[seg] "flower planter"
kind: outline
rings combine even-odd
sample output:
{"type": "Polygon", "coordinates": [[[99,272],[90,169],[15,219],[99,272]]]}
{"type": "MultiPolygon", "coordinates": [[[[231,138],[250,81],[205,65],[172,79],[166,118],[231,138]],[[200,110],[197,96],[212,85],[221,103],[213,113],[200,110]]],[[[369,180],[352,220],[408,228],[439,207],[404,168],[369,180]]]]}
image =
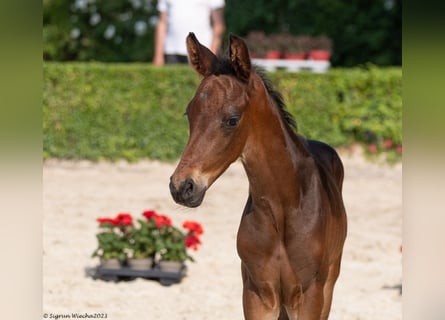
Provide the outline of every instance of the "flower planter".
{"type": "Polygon", "coordinates": [[[141,258],[137,259],[135,258],[131,258],[127,260],[128,265],[131,269],[138,270],[148,270],[152,269],[153,263],[153,258],[141,258]]]}
{"type": "Polygon", "coordinates": [[[183,262],[179,261],[170,261],[162,260],[160,261],[159,262],[159,267],[162,272],[166,272],[177,273],[183,268],[184,264],[183,262]]]}
{"type": "Polygon", "coordinates": [[[121,266],[121,262],[119,259],[115,258],[108,259],[100,258],[100,265],[102,268],[111,269],[120,269],[122,265],[121,266]]]}
{"type": "Polygon", "coordinates": [[[320,61],[329,61],[331,55],[330,51],[324,50],[313,50],[309,52],[309,58],[313,60],[320,61]]]}
{"type": "Polygon", "coordinates": [[[303,52],[299,53],[294,53],[286,52],[284,55],[284,59],[289,60],[305,60],[306,58],[306,53],[303,52]]]}
{"type": "Polygon", "coordinates": [[[278,50],[271,50],[267,52],[264,58],[267,59],[280,59],[281,55],[281,52],[278,50]]]}
{"type": "Polygon", "coordinates": [[[185,264],[181,264],[181,269],[174,271],[165,271],[161,270],[159,265],[156,265],[152,268],[148,270],[133,269],[128,266],[124,266],[115,269],[105,268],[101,265],[97,267],[85,269],[87,276],[91,277],[95,280],[111,281],[115,282],[122,281],[129,281],[138,278],[158,280],[161,285],[168,286],[181,282],[182,278],[186,276],[187,269],[185,264]]]}
{"type": "Polygon", "coordinates": [[[91,274],[94,279],[102,279],[107,281],[132,280],[138,277],[149,278],[157,278],[161,284],[168,285],[178,282],[185,274],[186,267],[184,261],[189,260],[194,261],[192,257],[187,253],[187,249],[197,250],[201,242],[199,237],[203,232],[202,226],[194,221],[185,221],[182,226],[187,231],[185,232],[174,226],[168,216],[158,214],[152,210],[147,210],[142,213],[146,220],[137,219],[138,225],[134,223],[131,215],[127,213],[120,213],[114,218],[101,217],[96,219],[99,224],[100,232],[96,234],[98,245],[91,257],[100,257],[100,264],[92,270],[91,274]],[[106,259],[102,257],[117,257],[114,259],[106,259]],[[154,257],[166,260],[160,262],[154,257]]]}

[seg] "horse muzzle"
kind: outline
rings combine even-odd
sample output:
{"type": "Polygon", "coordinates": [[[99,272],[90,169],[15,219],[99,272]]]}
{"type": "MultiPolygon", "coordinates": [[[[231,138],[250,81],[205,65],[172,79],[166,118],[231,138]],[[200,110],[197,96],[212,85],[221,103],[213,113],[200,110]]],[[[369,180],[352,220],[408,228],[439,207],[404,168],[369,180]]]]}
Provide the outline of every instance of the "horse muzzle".
{"type": "Polygon", "coordinates": [[[169,186],[171,194],[175,202],[182,205],[192,208],[198,207],[202,203],[207,187],[200,187],[192,178],[188,178],[176,185],[175,185],[171,176],[169,186]]]}

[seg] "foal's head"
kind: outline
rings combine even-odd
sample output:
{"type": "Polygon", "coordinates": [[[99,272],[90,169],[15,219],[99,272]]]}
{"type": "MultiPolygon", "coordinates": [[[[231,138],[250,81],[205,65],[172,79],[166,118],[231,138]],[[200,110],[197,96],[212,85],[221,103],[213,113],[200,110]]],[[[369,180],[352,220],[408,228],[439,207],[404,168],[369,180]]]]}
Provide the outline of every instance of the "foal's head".
{"type": "MultiPolygon", "coordinates": [[[[253,88],[258,85],[251,78],[251,63],[247,47],[241,38],[230,35],[229,57],[225,59],[219,59],[207,48],[200,44],[194,34],[190,33],[186,40],[190,63],[193,67],[203,78],[195,95],[187,106],[186,113],[189,123],[190,137],[177,168],[171,178],[170,189],[175,201],[186,206],[195,207],[200,205],[207,189],[242,153],[250,128],[250,110],[253,88]]],[[[257,91],[254,96],[262,96],[257,91]]]]}

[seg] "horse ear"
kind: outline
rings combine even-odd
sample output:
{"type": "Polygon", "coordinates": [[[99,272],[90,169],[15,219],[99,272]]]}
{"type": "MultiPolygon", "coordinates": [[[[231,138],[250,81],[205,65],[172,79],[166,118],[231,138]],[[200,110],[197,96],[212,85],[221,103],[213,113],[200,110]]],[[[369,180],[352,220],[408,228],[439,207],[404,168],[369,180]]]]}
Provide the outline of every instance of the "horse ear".
{"type": "Polygon", "coordinates": [[[229,54],[232,65],[235,71],[238,78],[243,81],[247,82],[249,78],[251,70],[251,62],[249,54],[247,47],[245,43],[241,38],[234,35],[230,34],[229,38],[230,44],[229,54]]]}
{"type": "Polygon", "coordinates": [[[210,50],[201,44],[199,42],[194,33],[190,32],[186,39],[187,50],[188,52],[189,60],[193,68],[201,75],[205,77],[211,74],[213,64],[216,62],[217,58],[210,50]]]}

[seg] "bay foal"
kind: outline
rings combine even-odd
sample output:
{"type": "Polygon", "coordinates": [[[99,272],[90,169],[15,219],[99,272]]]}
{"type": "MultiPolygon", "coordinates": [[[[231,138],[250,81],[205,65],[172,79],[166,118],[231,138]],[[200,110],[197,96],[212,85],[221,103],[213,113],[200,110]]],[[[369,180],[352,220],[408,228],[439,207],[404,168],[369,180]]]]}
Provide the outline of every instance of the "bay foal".
{"type": "Polygon", "coordinates": [[[341,257],[347,229],[346,216],[342,198],[343,167],[339,157],[333,148],[321,142],[308,140],[297,134],[293,128],[293,118],[285,110],[281,96],[252,65],[246,45],[241,38],[230,35],[229,58],[219,59],[207,48],[201,45],[192,32],[186,39],[190,63],[203,79],[186,110],[189,123],[190,137],[179,163],[171,178],[170,189],[175,202],[190,207],[196,207],[200,205],[208,188],[237,158],[241,159],[249,180],[249,195],[241,220],[237,237],[237,249],[242,262],[243,296],[243,307],[245,319],[327,319],[330,311],[334,285],[339,274],[341,257]]]}

